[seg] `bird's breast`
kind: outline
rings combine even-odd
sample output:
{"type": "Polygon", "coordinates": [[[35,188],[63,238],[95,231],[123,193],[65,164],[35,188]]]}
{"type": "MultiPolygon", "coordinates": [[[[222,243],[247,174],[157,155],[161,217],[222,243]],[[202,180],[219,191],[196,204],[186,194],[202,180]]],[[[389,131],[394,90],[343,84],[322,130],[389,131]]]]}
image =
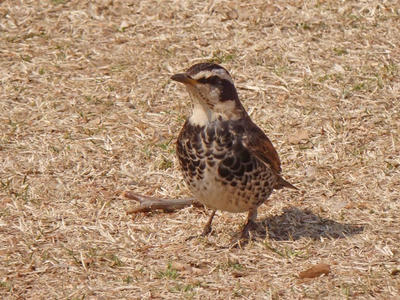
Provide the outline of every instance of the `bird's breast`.
{"type": "Polygon", "coordinates": [[[269,195],[272,190],[273,183],[276,179],[270,169],[261,164],[241,143],[240,134],[236,134],[229,122],[212,122],[205,126],[194,125],[187,121],[180,134],[177,141],[177,154],[182,170],[184,178],[190,189],[198,200],[210,208],[236,212],[246,211],[263,202],[269,195]]]}

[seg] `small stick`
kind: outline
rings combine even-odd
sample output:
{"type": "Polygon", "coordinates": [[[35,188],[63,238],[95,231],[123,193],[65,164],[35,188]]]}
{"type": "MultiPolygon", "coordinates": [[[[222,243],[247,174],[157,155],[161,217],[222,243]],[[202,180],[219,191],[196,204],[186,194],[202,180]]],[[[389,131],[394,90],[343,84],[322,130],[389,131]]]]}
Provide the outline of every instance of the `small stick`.
{"type": "Polygon", "coordinates": [[[166,211],[164,212],[169,212],[183,208],[192,205],[198,207],[204,206],[193,198],[174,199],[172,198],[163,198],[151,197],[137,194],[129,191],[126,191],[121,194],[126,198],[139,202],[140,206],[127,211],[127,214],[134,214],[140,212],[147,212],[159,209],[166,211]]]}

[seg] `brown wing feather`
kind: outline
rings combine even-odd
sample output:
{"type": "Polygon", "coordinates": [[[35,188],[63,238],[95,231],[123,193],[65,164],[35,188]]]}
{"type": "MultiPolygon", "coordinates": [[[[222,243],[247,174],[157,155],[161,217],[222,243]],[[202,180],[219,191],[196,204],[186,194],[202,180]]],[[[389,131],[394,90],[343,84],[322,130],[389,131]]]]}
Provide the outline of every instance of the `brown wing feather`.
{"type": "Polygon", "coordinates": [[[250,120],[251,125],[248,127],[246,127],[245,133],[243,137],[243,143],[251,153],[263,162],[269,165],[276,173],[278,179],[274,187],[276,189],[280,189],[284,187],[295,189],[297,190],[297,188],[287,181],[281,177],[281,164],[278,153],[269,139],[261,129],[250,120]]]}
{"type": "Polygon", "coordinates": [[[263,162],[268,164],[279,175],[281,171],[281,163],[278,154],[273,145],[269,139],[262,130],[249,119],[251,125],[246,128],[247,129],[245,134],[243,137],[243,142],[250,152],[263,162]]]}

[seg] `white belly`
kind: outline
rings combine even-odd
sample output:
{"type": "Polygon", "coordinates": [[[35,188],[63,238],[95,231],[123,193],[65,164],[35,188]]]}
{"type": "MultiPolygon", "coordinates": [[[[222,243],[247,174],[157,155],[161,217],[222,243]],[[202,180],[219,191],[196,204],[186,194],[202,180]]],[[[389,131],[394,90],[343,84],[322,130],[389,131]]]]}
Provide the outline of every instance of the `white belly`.
{"type": "MultiPolygon", "coordinates": [[[[218,180],[212,172],[206,172],[203,180],[195,181],[190,187],[190,188],[196,199],[211,209],[220,210],[237,213],[240,212],[246,212],[260,205],[258,200],[253,197],[253,191],[248,185],[244,190],[240,190],[239,186],[232,186],[229,184],[223,184],[221,180],[218,180]]],[[[263,196],[267,199],[270,193],[265,193],[263,196]]]]}

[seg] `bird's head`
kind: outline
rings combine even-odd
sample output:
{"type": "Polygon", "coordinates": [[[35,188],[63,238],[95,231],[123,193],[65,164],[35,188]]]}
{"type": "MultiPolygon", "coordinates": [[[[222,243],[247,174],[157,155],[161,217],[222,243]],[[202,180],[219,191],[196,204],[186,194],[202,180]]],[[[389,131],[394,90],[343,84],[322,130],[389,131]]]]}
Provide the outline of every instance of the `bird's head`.
{"type": "Polygon", "coordinates": [[[193,101],[193,114],[189,120],[200,125],[204,125],[218,118],[229,120],[231,119],[236,120],[242,118],[246,113],[242,105],[239,100],[237,92],[232,79],[229,73],[226,69],[219,65],[211,63],[200,63],[192,66],[186,72],[173,75],[170,79],[183,83],[186,87],[193,101]]]}

